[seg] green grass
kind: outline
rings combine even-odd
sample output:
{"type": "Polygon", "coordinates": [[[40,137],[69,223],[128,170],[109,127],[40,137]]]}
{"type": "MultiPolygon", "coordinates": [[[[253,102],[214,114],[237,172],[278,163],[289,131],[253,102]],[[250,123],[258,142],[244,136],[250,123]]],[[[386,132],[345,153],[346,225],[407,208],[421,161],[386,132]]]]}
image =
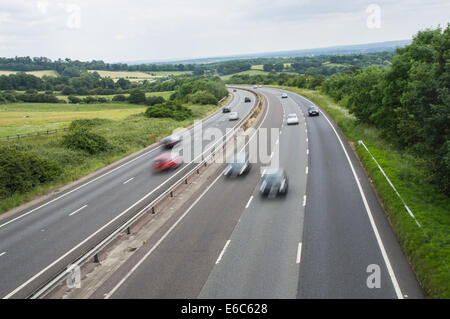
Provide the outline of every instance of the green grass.
{"type": "MultiPolygon", "coordinates": [[[[38,77],[41,77],[45,75],[50,76],[58,76],[58,74],[56,71],[52,70],[43,70],[39,71],[32,71],[24,72],[38,77]]],[[[15,74],[19,72],[20,71],[0,71],[0,75],[4,75],[15,74]]]]}
{"type": "Polygon", "coordinates": [[[37,196],[45,194],[54,187],[59,187],[67,183],[78,179],[125,156],[135,152],[147,146],[172,133],[175,129],[191,125],[195,119],[202,118],[221,107],[212,105],[188,105],[195,115],[190,119],[178,122],[172,119],[162,118],[158,119],[145,117],[142,113],[130,115],[123,119],[110,119],[93,128],[93,132],[100,134],[106,138],[113,147],[113,151],[93,156],[81,151],[70,150],[62,146],[61,141],[64,133],[47,136],[42,136],[10,141],[1,141],[0,145],[14,147],[21,150],[33,152],[58,163],[63,169],[63,174],[56,180],[49,184],[41,185],[26,193],[17,193],[10,197],[0,201],[0,213],[4,212],[33,199],[37,196]]]}
{"type": "Polygon", "coordinates": [[[261,65],[252,65],[251,68],[253,70],[263,70],[264,65],[260,64],[261,65]]]}
{"type": "Polygon", "coordinates": [[[219,77],[224,81],[225,81],[229,80],[233,75],[245,75],[245,74],[253,76],[254,75],[266,75],[270,73],[262,70],[255,69],[251,69],[253,70],[248,70],[232,74],[219,77]]]}
{"type": "MultiPolygon", "coordinates": [[[[169,98],[175,91],[165,91],[161,92],[147,92],[144,94],[148,97],[149,96],[161,96],[165,99],[168,100],[169,98]]],[[[91,95],[97,98],[102,98],[100,97],[106,98],[110,100],[117,94],[113,94],[109,95],[91,95]]],[[[58,98],[63,100],[68,101],[68,96],[66,95],[59,95],[58,93],[56,94],[58,98]]],[[[85,96],[75,95],[78,96],[76,97],[83,98],[87,96],[85,96]]],[[[128,94],[124,94],[122,95],[129,96],[129,94],[128,94]]]]}
{"type": "Polygon", "coordinates": [[[450,275],[449,271],[450,259],[450,198],[441,193],[435,186],[425,182],[426,178],[424,164],[420,159],[401,152],[381,138],[379,133],[375,128],[358,123],[354,117],[348,113],[346,109],[339,106],[330,98],[316,91],[287,87],[280,87],[303,95],[322,107],[336,122],[356,150],[358,155],[373,183],[402,246],[406,253],[422,287],[427,296],[431,298],[450,298],[450,275]],[[364,148],[356,142],[362,139],[366,145],[397,189],[423,228],[418,228],[413,219],[409,216],[401,202],[377,167],[373,160],[364,148]]]}
{"type": "MultiPolygon", "coordinates": [[[[143,112],[147,107],[144,105],[137,105],[125,103],[84,104],[75,105],[73,104],[48,103],[13,103],[9,104],[0,104],[0,137],[10,135],[30,133],[67,127],[72,120],[79,119],[93,118],[124,119],[130,115],[143,112]]],[[[168,91],[166,92],[156,92],[146,93],[146,96],[162,96],[167,100],[174,91],[168,91]]],[[[58,96],[59,98],[67,100],[67,96],[58,96]]],[[[112,99],[113,95],[109,96],[102,96],[112,99]]]]}
{"type": "Polygon", "coordinates": [[[129,79],[127,80],[134,81],[153,80],[171,75],[176,76],[187,74],[192,74],[192,71],[151,71],[147,72],[131,71],[133,72],[125,71],[116,71],[94,70],[89,70],[89,72],[96,72],[102,77],[109,77],[114,80],[118,80],[120,78],[129,79]]]}
{"type": "Polygon", "coordinates": [[[99,118],[104,118],[116,120],[125,118],[133,114],[144,112],[146,107],[141,105],[112,103],[100,104],[82,104],[78,105],[66,104],[42,103],[14,103],[12,104],[0,105],[0,137],[10,135],[28,133],[60,128],[67,127],[71,121],[76,119],[99,118]]]}

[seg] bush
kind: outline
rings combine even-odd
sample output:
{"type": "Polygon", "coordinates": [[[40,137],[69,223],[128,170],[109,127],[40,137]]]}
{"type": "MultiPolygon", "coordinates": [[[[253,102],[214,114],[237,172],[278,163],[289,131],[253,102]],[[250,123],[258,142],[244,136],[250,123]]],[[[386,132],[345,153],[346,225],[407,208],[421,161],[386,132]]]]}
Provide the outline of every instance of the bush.
{"type": "Polygon", "coordinates": [[[165,102],[165,99],[161,96],[149,96],[147,99],[147,105],[152,106],[152,105],[161,104],[165,102]]]}
{"type": "Polygon", "coordinates": [[[0,146],[0,198],[6,198],[17,192],[25,192],[40,184],[45,183],[54,179],[62,173],[61,167],[55,163],[47,159],[42,158],[31,152],[26,152],[0,146]]]}
{"type": "Polygon", "coordinates": [[[78,97],[73,95],[69,95],[68,97],[69,103],[73,104],[77,104],[82,102],[82,99],[78,97]]]}
{"type": "Polygon", "coordinates": [[[89,131],[80,127],[72,130],[66,135],[63,138],[62,145],[70,149],[81,150],[85,151],[92,155],[107,151],[111,149],[112,147],[104,137],[98,134],[89,131]]]}
{"type": "Polygon", "coordinates": [[[112,120],[97,118],[93,118],[91,119],[85,119],[73,120],[70,125],[69,127],[69,131],[73,131],[79,129],[89,129],[95,126],[96,126],[107,123],[108,122],[112,120]]]}
{"type": "Polygon", "coordinates": [[[127,101],[127,97],[124,95],[115,95],[112,99],[112,101],[117,102],[123,102],[127,101]]]}
{"type": "Polygon", "coordinates": [[[130,91],[129,102],[133,104],[141,104],[146,103],[146,97],[144,91],[143,91],[139,89],[134,89],[130,91]]]}
{"type": "Polygon", "coordinates": [[[192,111],[188,108],[183,106],[178,102],[173,101],[169,101],[162,104],[158,104],[148,107],[145,112],[145,116],[152,118],[171,118],[180,121],[184,120],[192,116],[192,111]]]}
{"type": "Polygon", "coordinates": [[[96,103],[98,102],[98,99],[96,97],[90,96],[88,96],[84,98],[83,101],[83,102],[87,104],[96,103]]]}
{"type": "Polygon", "coordinates": [[[202,90],[189,95],[187,100],[195,104],[204,104],[202,105],[211,104],[216,105],[218,104],[218,100],[212,93],[202,90]]]}
{"type": "Polygon", "coordinates": [[[55,95],[51,94],[42,93],[38,93],[34,90],[28,90],[23,94],[16,94],[16,99],[24,102],[35,103],[59,103],[60,101],[55,95]]]}

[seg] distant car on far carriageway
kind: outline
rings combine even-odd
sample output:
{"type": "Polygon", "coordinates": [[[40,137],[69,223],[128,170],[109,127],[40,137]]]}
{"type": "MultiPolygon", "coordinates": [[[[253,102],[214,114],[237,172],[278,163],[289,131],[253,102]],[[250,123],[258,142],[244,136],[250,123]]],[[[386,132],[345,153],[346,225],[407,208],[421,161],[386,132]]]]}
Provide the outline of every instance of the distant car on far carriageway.
{"type": "Polygon", "coordinates": [[[173,148],[174,146],[180,142],[181,142],[182,138],[180,135],[171,135],[167,137],[163,139],[162,139],[160,143],[164,148],[169,149],[173,148]]]}
{"type": "Polygon", "coordinates": [[[319,108],[317,106],[313,105],[308,108],[308,115],[311,116],[319,116],[320,112],[319,113],[319,108]]]}
{"type": "Polygon", "coordinates": [[[240,119],[239,118],[239,116],[237,112],[231,112],[229,115],[229,120],[231,121],[240,119]]]}

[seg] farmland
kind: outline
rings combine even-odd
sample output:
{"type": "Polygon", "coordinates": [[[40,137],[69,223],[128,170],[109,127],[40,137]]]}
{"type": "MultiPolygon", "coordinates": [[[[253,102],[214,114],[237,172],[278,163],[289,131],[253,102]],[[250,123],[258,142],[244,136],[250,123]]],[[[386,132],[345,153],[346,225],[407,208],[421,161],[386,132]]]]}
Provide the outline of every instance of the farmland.
{"type": "Polygon", "coordinates": [[[91,72],[96,72],[102,77],[109,77],[115,81],[121,78],[127,79],[131,81],[135,81],[152,80],[169,76],[178,76],[186,74],[190,74],[193,72],[187,71],[161,71],[141,72],[115,71],[93,70],[88,71],[91,72]]]}
{"type": "MultiPolygon", "coordinates": [[[[56,71],[52,70],[43,70],[39,71],[31,71],[25,72],[25,73],[39,77],[46,76],[58,76],[58,74],[56,71]]],[[[5,71],[1,70],[0,73],[0,75],[6,75],[15,74],[19,72],[20,71],[5,71]]]]}
{"type": "Polygon", "coordinates": [[[141,106],[129,104],[107,103],[109,104],[82,104],[78,105],[66,104],[40,103],[14,103],[0,106],[0,137],[10,135],[27,133],[67,127],[71,121],[76,119],[103,118],[115,120],[121,120],[131,115],[145,111],[145,106],[141,106]]]}

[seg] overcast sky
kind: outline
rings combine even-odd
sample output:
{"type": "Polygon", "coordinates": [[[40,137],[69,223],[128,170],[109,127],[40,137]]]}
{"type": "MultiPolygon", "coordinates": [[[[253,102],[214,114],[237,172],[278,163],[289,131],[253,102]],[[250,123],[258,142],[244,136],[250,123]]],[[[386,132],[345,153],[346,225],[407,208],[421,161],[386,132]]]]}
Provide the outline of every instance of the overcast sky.
{"type": "Polygon", "coordinates": [[[341,45],[410,39],[418,30],[448,24],[450,15],[450,0],[398,0],[376,1],[352,0],[345,1],[327,0],[135,0],[120,1],[104,0],[0,0],[0,56],[45,56],[53,59],[66,58],[85,60],[100,59],[109,62],[140,60],[168,60],[314,48],[341,45]]]}

